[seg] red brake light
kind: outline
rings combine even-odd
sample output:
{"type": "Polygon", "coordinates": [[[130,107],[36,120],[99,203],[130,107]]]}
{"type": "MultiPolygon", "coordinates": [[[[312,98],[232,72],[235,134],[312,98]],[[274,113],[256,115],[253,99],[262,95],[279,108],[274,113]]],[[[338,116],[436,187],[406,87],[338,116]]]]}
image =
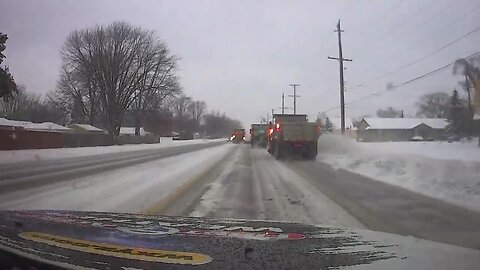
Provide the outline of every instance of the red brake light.
{"type": "Polygon", "coordinates": [[[276,131],[278,132],[280,129],[280,123],[277,123],[276,126],[276,131]]]}

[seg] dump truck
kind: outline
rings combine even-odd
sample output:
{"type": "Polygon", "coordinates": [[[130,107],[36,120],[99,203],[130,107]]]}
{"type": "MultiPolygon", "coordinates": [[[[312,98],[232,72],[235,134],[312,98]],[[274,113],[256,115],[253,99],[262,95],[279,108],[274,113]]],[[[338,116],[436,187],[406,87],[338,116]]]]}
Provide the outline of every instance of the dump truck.
{"type": "Polygon", "coordinates": [[[250,138],[251,147],[260,147],[265,148],[267,144],[267,134],[268,124],[252,124],[251,127],[250,131],[251,139],[250,138]]]}
{"type": "Polygon", "coordinates": [[[231,141],[234,143],[243,143],[245,140],[245,129],[234,129],[230,138],[230,142],[231,141]]]}
{"type": "Polygon", "coordinates": [[[317,144],[320,133],[320,126],[316,123],[308,122],[306,115],[280,114],[274,114],[274,122],[270,122],[268,129],[268,140],[267,151],[277,159],[281,159],[289,155],[298,155],[305,159],[315,159],[317,155],[317,144]]]}

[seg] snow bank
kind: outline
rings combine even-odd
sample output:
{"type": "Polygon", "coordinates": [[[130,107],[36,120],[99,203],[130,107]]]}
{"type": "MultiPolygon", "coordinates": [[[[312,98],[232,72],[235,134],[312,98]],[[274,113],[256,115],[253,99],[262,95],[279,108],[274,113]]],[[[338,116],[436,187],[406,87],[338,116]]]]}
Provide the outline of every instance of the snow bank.
{"type": "Polygon", "coordinates": [[[480,211],[480,149],[475,142],[459,142],[455,143],[439,142],[399,142],[361,143],[345,137],[328,135],[320,137],[319,144],[319,155],[317,160],[328,163],[335,168],[343,168],[367,176],[376,180],[398,186],[439,199],[478,211],[480,211]]]}
{"type": "Polygon", "coordinates": [[[170,139],[164,139],[162,138],[160,143],[154,144],[117,145],[111,146],[86,147],[78,148],[39,149],[17,150],[0,150],[0,164],[14,163],[18,162],[59,159],[74,157],[89,156],[102,154],[123,152],[162,148],[167,147],[183,145],[208,143],[218,141],[225,141],[225,139],[209,140],[186,140],[182,141],[180,140],[174,141],[170,139]]]}

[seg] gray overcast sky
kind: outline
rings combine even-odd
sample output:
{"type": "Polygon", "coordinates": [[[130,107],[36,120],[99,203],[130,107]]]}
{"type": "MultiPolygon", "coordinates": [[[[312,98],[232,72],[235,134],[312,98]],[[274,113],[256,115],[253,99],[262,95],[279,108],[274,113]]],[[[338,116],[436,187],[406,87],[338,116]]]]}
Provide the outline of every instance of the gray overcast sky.
{"type": "MultiPolygon", "coordinates": [[[[346,64],[345,78],[347,88],[346,103],[382,89],[388,82],[399,83],[480,50],[480,30],[415,64],[362,87],[353,87],[396,69],[430,53],[480,26],[480,2],[476,0],[453,0],[289,1],[177,1],[141,1],[111,0],[107,1],[31,0],[0,0],[0,31],[8,34],[6,61],[18,83],[26,86],[28,91],[44,94],[55,87],[60,65],[59,51],[67,35],[72,30],[122,20],[155,31],[166,42],[173,53],[181,57],[179,74],[185,93],[196,99],[206,101],[209,108],[226,112],[229,116],[239,119],[247,126],[281,105],[281,93],[291,94],[290,83],[299,83],[298,113],[308,113],[312,120],[320,112],[339,104],[338,63],[326,58],[338,54],[336,35],[333,31],[338,19],[342,19],[344,56],[354,61],[346,64]]],[[[416,109],[414,104],[419,95],[437,90],[450,91],[462,77],[453,75],[450,68],[421,81],[347,106],[347,116],[355,117],[365,114],[374,114],[379,107],[393,106],[404,109],[407,115],[414,115],[416,109]]],[[[339,108],[328,111],[331,116],[339,116],[339,108]]],[[[285,101],[291,107],[292,99],[285,101]]]]}

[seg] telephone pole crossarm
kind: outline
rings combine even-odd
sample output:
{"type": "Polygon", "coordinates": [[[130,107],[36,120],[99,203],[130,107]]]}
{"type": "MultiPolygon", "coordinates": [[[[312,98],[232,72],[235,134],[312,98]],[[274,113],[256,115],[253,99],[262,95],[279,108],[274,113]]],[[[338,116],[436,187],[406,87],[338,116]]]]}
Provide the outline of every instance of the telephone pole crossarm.
{"type": "Polygon", "coordinates": [[[292,86],[294,91],[293,95],[289,95],[289,97],[293,97],[293,105],[294,115],[296,115],[296,98],[298,97],[302,97],[296,94],[296,87],[301,85],[299,84],[290,84],[290,86],[292,86]]]}

